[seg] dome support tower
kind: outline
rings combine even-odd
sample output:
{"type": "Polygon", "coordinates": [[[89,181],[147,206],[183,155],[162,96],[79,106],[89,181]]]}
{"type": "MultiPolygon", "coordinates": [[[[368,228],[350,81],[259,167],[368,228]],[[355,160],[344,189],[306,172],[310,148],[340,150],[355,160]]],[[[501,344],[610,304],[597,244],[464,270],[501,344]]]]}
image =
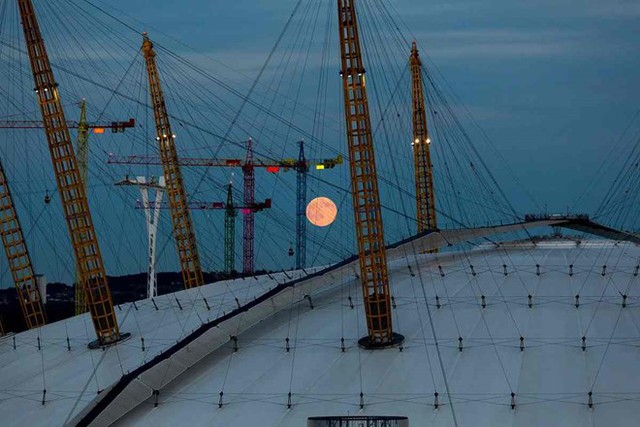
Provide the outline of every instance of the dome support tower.
{"type": "Polygon", "coordinates": [[[418,233],[437,229],[433,176],[430,152],[430,141],[427,125],[424,94],[422,82],[422,65],[415,40],[412,45],[410,60],[410,65],[412,80],[413,131],[413,137],[412,146],[413,150],[417,213],[418,233]]]}
{"type": "Polygon", "coordinates": [[[362,59],[356,15],[355,0],[337,0],[340,48],[341,52],[341,74],[343,85],[344,103],[351,181],[352,202],[354,211],[362,289],[367,323],[368,335],[359,341],[360,346],[367,348],[383,348],[399,344],[404,340],[403,336],[393,332],[388,271],[380,203],[372,133],[365,81],[365,70],[362,59]]]}
{"type": "Polygon", "coordinates": [[[0,161],[0,234],[16,289],[19,302],[27,328],[31,329],[45,324],[45,316],[39,287],[34,273],[24,237],[15,208],[2,163],[0,161]]]}
{"type": "Polygon", "coordinates": [[[31,0],[18,0],[21,21],[34,80],[34,86],[42,116],[55,174],[59,193],[74,253],[80,281],[92,319],[97,338],[89,347],[94,348],[115,343],[125,337],[120,334],[105,270],[86,196],[59,94],[33,5],[31,0]]]}
{"type": "Polygon", "coordinates": [[[186,191],[175,144],[175,136],[172,132],[161,85],[160,78],[155,58],[156,54],[152,42],[144,32],[142,50],[145,60],[148,76],[150,92],[156,127],[156,135],[165,178],[166,191],[172,222],[173,230],[182,271],[183,282],[186,289],[203,285],[204,281],[191,215],[189,210],[186,191]]]}

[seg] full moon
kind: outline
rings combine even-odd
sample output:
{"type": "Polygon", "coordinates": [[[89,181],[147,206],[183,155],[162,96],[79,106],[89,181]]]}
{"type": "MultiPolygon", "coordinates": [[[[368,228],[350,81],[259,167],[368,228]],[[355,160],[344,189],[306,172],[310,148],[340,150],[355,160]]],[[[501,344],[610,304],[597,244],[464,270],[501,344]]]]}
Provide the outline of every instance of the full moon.
{"type": "Polygon", "coordinates": [[[337,213],[337,207],[333,201],[325,197],[319,197],[314,199],[307,205],[306,212],[306,217],[312,224],[321,227],[329,226],[335,220],[337,213]]]}

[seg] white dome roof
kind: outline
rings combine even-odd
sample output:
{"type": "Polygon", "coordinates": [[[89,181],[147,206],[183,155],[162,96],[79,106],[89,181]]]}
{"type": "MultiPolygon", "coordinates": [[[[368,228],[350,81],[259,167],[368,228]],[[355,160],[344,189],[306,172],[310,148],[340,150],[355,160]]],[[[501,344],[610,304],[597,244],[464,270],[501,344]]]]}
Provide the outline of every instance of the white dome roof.
{"type": "Polygon", "coordinates": [[[236,353],[231,343],[206,358],[159,393],[158,406],[145,403],[120,420],[119,425],[219,425],[302,426],[310,416],[335,415],[390,415],[407,416],[411,425],[452,426],[454,413],[459,426],[632,425],[640,411],[640,364],[636,267],[640,252],[635,246],[609,243],[585,243],[579,246],[571,241],[482,250],[438,256],[422,255],[394,261],[390,272],[395,305],[394,329],[406,337],[403,349],[363,350],[356,345],[365,332],[358,279],[345,277],[345,284],[311,295],[312,310],[308,300],[301,301],[238,336],[236,353]],[[434,392],[439,394],[439,408],[434,410],[434,392]],[[626,308],[622,308],[623,295],[627,293],[626,308]],[[345,352],[341,351],[341,338],[345,338],[345,352]],[[443,370],[448,382],[448,393],[443,380],[443,370]],[[431,333],[430,318],[437,336],[431,333]],[[349,295],[356,308],[350,309],[349,295]],[[588,407],[591,390],[593,407],[588,407]],[[586,350],[581,349],[584,335],[586,350]],[[291,409],[287,405],[291,391],[291,409]],[[223,405],[219,409],[220,391],[223,405]],[[511,408],[513,392],[515,409],[511,408]]]}
{"type": "Polygon", "coordinates": [[[440,254],[417,254],[405,243],[390,251],[390,275],[394,304],[394,330],[406,336],[403,347],[372,351],[358,348],[357,340],[365,334],[360,285],[351,264],[323,272],[275,293],[275,287],[305,275],[305,271],[223,282],[122,306],[117,311],[121,329],[134,337],[104,351],[87,351],[86,344],[94,337],[88,314],[0,340],[0,405],[5,425],[58,425],[93,419],[93,425],[107,425],[117,419],[116,425],[301,426],[312,416],[389,415],[408,417],[410,425],[453,425],[453,416],[460,426],[632,425],[640,412],[640,331],[638,321],[638,267],[640,247],[608,241],[581,242],[554,240],[537,244],[515,243],[440,254]],[[85,417],[100,401],[107,403],[96,417],[85,417]]]}

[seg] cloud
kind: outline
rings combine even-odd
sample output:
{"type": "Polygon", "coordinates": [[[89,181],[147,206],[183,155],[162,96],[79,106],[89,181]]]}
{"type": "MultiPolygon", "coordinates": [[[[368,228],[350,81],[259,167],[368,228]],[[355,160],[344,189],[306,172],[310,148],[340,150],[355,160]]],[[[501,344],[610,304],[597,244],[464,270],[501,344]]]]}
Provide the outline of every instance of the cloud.
{"type": "Polygon", "coordinates": [[[589,16],[594,16],[604,18],[610,18],[625,19],[623,18],[635,19],[640,18],[640,3],[636,0],[620,0],[618,1],[612,1],[604,3],[595,4],[589,7],[585,10],[585,14],[589,16]]]}
{"type": "Polygon", "coordinates": [[[441,59],[476,58],[481,57],[487,59],[514,58],[534,58],[568,56],[581,56],[596,53],[599,49],[592,44],[586,44],[580,32],[569,30],[498,29],[492,28],[480,30],[458,30],[424,33],[422,39],[430,42],[424,47],[429,55],[441,59]]]}

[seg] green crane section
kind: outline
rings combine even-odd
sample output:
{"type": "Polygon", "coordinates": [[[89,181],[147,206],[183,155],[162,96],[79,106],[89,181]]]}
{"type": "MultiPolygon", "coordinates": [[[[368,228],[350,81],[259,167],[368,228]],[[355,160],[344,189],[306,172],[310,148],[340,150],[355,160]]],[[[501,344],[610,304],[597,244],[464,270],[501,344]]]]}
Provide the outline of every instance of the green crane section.
{"type": "MultiPolygon", "coordinates": [[[[244,159],[190,158],[178,158],[180,165],[186,167],[210,167],[243,168],[245,207],[234,206],[236,210],[241,209],[245,215],[244,220],[249,219],[255,211],[252,207],[254,203],[252,193],[255,189],[251,179],[255,180],[254,168],[265,168],[268,173],[293,170],[297,171],[296,240],[298,255],[296,262],[296,268],[305,268],[305,244],[306,240],[305,213],[307,193],[306,180],[308,172],[313,166],[315,170],[321,170],[332,169],[337,165],[343,164],[343,156],[338,154],[336,158],[316,159],[307,159],[304,154],[304,141],[299,141],[300,149],[298,158],[270,159],[255,159],[252,154],[244,159]]],[[[247,274],[253,274],[253,229],[250,221],[243,221],[243,272],[247,274]]],[[[144,165],[162,165],[162,159],[158,156],[143,156],[139,155],[123,156],[110,154],[106,163],[113,164],[144,165]]],[[[252,146],[248,144],[248,155],[252,146]]],[[[227,252],[225,246],[225,258],[227,252]]]]}
{"type": "MultiPolygon", "coordinates": [[[[233,199],[233,186],[230,182],[227,187],[227,203],[220,202],[189,201],[187,206],[190,211],[197,210],[225,210],[225,236],[224,259],[224,270],[228,273],[235,271],[235,220],[237,216],[237,212],[240,211],[245,215],[252,214],[267,209],[271,209],[271,199],[267,199],[263,202],[258,203],[254,202],[241,205],[234,204],[233,199]]],[[[152,201],[148,202],[141,201],[137,201],[135,207],[137,209],[155,210],[156,209],[169,209],[168,202],[156,202],[152,201]]]]}
{"type": "MultiPolygon", "coordinates": [[[[80,120],[76,123],[72,123],[71,127],[77,127],[77,137],[76,154],[78,169],[84,191],[88,196],[88,178],[89,148],[88,144],[91,131],[95,134],[104,134],[105,129],[111,129],[112,133],[117,133],[124,132],[124,129],[135,127],[135,121],[132,117],[127,121],[98,123],[94,122],[91,123],[87,121],[86,102],[83,98],[80,104],[80,120]]],[[[87,311],[87,307],[85,295],[80,284],[80,275],[76,268],[74,291],[74,298],[75,314],[78,315],[87,311]]],[[[0,127],[2,127],[2,122],[0,122],[0,127]]]]}
{"type": "MultiPolygon", "coordinates": [[[[77,147],[76,147],[78,167],[81,180],[81,184],[84,188],[85,194],[88,194],[88,147],[89,129],[86,114],[86,103],[84,99],[81,102],[81,108],[80,119],[78,123],[77,140],[77,147]]],[[[76,268],[74,290],[75,314],[78,315],[87,311],[85,294],[80,285],[80,275],[76,268]]]]}

